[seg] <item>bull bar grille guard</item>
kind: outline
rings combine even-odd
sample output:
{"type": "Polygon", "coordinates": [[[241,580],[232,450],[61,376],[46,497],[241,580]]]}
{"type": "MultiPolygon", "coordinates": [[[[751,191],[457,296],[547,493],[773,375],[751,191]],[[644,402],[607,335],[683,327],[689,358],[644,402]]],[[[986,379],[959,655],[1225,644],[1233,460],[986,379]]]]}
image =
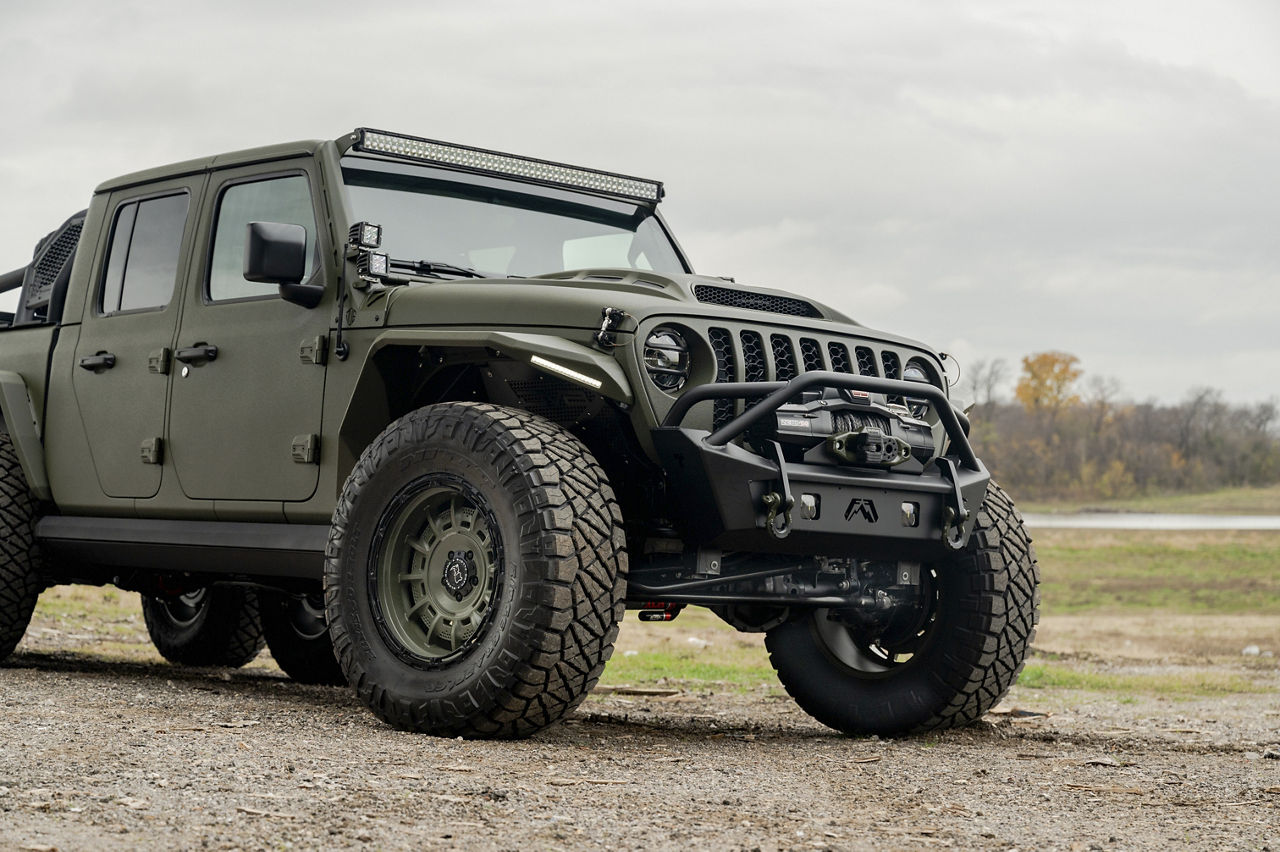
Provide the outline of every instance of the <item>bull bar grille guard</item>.
{"type": "Polygon", "coordinates": [[[931,559],[966,546],[990,476],[970,445],[959,415],[943,391],[931,384],[815,370],[785,382],[740,382],[707,384],[690,389],[680,396],[652,435],[674,493],[673,500],[700,544],[734,550],[859,556],[864,558],[931,559]],[[853,467],[786,462],[780,450],[772,460],[731,443],[751,428],[806,391],[830,388],[918,398],[930,402],[949,441],[948,453],[937,456],[923,473],[898,473],[853,467]],[[724,399],[759,399],[754,405],[709,433],[680,426],[690,411],[700,403],[724,399]],[[801,518],[792,518],[798,492],[805,503],[801,518]]]}

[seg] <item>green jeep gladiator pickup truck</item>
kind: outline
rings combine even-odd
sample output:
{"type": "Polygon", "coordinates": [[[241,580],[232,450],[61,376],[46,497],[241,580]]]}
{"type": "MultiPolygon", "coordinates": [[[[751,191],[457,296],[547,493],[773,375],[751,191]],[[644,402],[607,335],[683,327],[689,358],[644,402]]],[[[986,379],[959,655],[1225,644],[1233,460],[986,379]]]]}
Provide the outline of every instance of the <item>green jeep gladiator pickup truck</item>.
{"type": "Polygon", "coordinates": [[[919,343],[867,328],[815,300],[695,274],[660,215],[661,182],[365,128],[339,137],[229,153],[120,177],[98,186],[88,207],[40,242],[29,265],[0,277],[0,291],[19,290],[16,311],[0,320],[0,660],[14,652],[43,588],[64,583],[109,584],[141,593],[147,630],[164,658],[189,665],[243,666],[266,645],[283,670],[298,681],[348,684],[377,715],[400,728],[450,736],[523,737],[555,722],[578,705],[599,679],[627,608],[643,620],[670,621],[687,605],[704,605],[738,630],[764,633],[771,661],[788,692],[815,718],[847,734],[901,734],[969,723],[994,706],[1018,676],[1038,619],[1038,565],[1018,513],[969,446],[967,418],[950,403],[943,357],[919,343]]]}

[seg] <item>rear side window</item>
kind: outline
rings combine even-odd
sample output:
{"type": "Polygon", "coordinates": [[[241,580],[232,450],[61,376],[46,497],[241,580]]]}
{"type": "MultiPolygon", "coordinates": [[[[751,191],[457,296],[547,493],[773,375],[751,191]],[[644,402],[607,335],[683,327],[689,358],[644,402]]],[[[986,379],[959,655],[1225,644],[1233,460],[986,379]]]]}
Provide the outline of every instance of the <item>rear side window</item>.
{"type": "Polygon", "coordinates": [[[315,266],[316,228],[308,182],[304,176],[295,175],[232,185],[223,192],[218,207],[210,272],[208,294],[211,301],[218,301],[278,295],[278,285],[249,282],[243,276],[244,250],[248,223],[254,222],[272,222],[301,225],[307,232],[308,255],[304,279],[309,278],[315,266]]]}
{"type": "Polygon", "coordinates": [[[125,203],[117,208],[99,308],[103,314],[162,308],[171,300],[177,278],[181,246],[189,204],[189,196],[184,193],[125,203]]]}

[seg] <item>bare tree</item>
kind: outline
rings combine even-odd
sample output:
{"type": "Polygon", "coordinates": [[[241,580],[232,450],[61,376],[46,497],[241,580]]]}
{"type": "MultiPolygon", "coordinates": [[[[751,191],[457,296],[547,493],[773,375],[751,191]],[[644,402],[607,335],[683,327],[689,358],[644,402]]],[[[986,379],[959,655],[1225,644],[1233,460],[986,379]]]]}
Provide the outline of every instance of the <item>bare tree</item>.
{"type": "Polygon", "coordinates": [[[971,400],[978,405],[984,417],[989,416],[998,401],[999,390],[1008,374],[1008,364],[1002,359],[996,358],[991,360],[981,359],[974,361],[963,384],[971,400]]]}

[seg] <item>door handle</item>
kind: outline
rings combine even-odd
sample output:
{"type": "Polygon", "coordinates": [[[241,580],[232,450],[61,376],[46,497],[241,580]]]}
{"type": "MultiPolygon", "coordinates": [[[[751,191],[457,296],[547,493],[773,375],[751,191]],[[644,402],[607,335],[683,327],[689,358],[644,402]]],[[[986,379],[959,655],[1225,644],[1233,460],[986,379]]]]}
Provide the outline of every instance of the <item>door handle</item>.
{"type": "Polygon", "coordinates": [[[210,362],[217,359],[218,352],[218,346],[206,344],[199,344],[191,347],[178,349],[174,356],[177,360],[187,364],[210,362]]]}
{"type": "Polygon", "coordinates": [[[94,355],[84,357],[79,360],[79,366],[87,370],[98,372],[104,370],[114,368],[116,361],[116,355],[106,352],[100,352],[94,355]]]}

